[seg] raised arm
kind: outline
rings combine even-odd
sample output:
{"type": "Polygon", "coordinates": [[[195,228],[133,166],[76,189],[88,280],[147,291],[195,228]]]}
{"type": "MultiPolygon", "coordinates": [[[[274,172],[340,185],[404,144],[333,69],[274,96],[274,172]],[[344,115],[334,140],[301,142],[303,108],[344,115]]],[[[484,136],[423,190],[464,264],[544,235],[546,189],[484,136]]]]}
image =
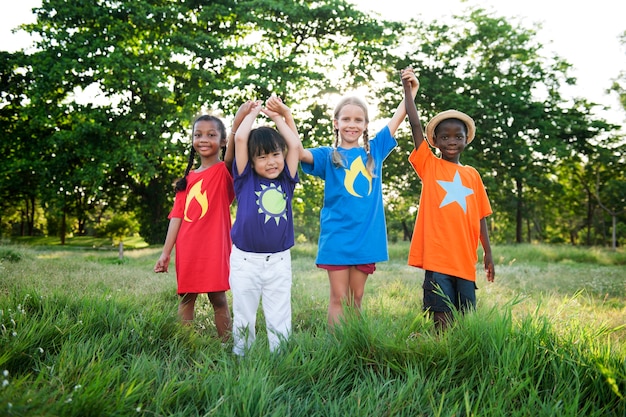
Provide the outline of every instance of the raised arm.
{"type": "Polygon", "coordinates": [[[279,97],[273,95],[266,101],[266,107],[262,112],[272,119],[277,126],[278,130],[287,142],[288,150],[285,161],[288,167],[291,176],[295,178],[300,158],[300,150],[302,146],[294,119],[288,106],[285,105],[279,97]]]}
{"type": "Polygon", "coordinates": [[[250,104],[249,112],[246,114],[238,128],[234,138],[235,146],[234,154],[238,172],[240,174],[243,172],[248,162],[248,141],[251,130],[256,118],[261,111],[262,103],[259,101],[255,101],[250,104]]]}
{"type": "Polygon", "coordinates": [[[422,127],[419,119],[419,115],[413,97],[411,97],[412,93],[411,85],[408,79],[403,77],[402,80],[404,92],[404,102],[408,116],[413,138],[415,149],[419,148],[419,147],[424,140],[424,135],[422,127]]]}
{"type": "MultiPolygon", "coordinates": [[[[387,125],[389,129],[392,136],[394,136],[399,126],[405,118],[407,113],[406,112],[405,99],[403,99],[397,108],[394,114],[390,120],[387,125]]],[[[417,78],[414,73],[412,68],[409,67],[401,71],[401,75],[403,84],[404,84],[405,80],[410,83],[411,89],[411,99],[414,100],[418,90],[419,86],[419,82],[417,78]]]]}
{"type": "Polygon", "coordinates": [[[234,141],[236,132],[240,125],[244,117],[249,113],[252,106],[253,101],[245,101],[239,108],[234,118],[231,130],[228,135],[228,139],[224,160],[230,173],[232,167],[232,163],[234,159],[235,155],[235,141],[234,141]]]}

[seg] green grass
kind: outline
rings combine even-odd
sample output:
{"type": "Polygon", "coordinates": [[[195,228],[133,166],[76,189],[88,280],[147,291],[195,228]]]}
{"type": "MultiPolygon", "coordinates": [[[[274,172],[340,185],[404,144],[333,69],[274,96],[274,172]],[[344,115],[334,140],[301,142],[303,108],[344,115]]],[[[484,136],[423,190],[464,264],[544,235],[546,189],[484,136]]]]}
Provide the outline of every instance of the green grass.
{"type": "Polygon", "coordinates": [[[479,270],[478,311],[458,319],[453,329],[437,335],[430,320],[421,313],[421,271],[406,265],[406,242],[391,246],[389,262],[379,264],[376,273],[368,280],[362,320],[351,318],[332,335],[326,329],[327,275],[314,267],[315,245],[298,245],[293,251],[293,335],[281,355],[269,354],[265,338],[263,318],[259,313],[259,335],[252,353],[239,361],[217,338],[207,297],[199,298],[195,326],[183,329],[176,319],[175,274],[153,274],[152,269],[161,249],[156,247],[126,251],[124,262],[117,261],[117,252],[56,246],[0,245],[0,415],[32,416],[563,416],[626,416],[626,327],[626,272],[623,251],[528,245],[493,247],[497,261],[496,282],[488,284],[479,270]]]}
{"type": "MultiPolygon", "coordinates": [[[[34,237],[16,237],[12,239],[14,242],[40,246],[59,246],[68,249],[84,249],[88,248],[97,249],[101,249],[118,250],[118,244],[107,238],[101,238],[90,236],[82,236],[66,237],[65,245],[61,245],[61,241],[59,237],[42,236],[34,237]]],[[[124,238],[124,249],[138,249],[148,247],[148,244],[139,236],[124,238]]]]}

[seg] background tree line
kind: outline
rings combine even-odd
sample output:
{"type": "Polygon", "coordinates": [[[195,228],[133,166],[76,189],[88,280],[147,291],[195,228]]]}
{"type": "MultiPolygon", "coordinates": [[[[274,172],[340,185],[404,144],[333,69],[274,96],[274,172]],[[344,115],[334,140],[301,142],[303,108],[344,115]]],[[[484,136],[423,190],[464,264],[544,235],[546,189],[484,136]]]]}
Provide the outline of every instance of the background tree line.
{"type": "MultiPolygon", "coordinates": [[[[247,0],[180,1],[162,0],[72,1],[44,0],[34,23],[23,27],[37,39],[32,52],[0,53],[0,126],[2,159],[0,163],[0,225],[4,236],[43,234],[64,236],[105,233],[111,222],[133,224],[148,243],[162,243],[174,194],[172,184],[183,172],[190,146],[190,123],[198,112],[213,112],[228,121],[244,100],[278,94],[292,107],[304,146],[328,145],[332,142],[331,118],[335,97],[363,86],[366,98],[382,119],[390,117],[402,96],[398,70],[411,64],[415,69],[421,84],[416,101],[424,123],[439,111],[454,107],[475,117],[478,137],[464,153],[462,162],[475,166],[482,175],[495,211],[489,222],[495,242],[543,241],[590,245],[612,245],[626,243],[626,145],[617,127],[594,115],[595,104],[582,97],[573,100],[562,97],[561,88],[577,81],[567,74],[571,65],[557,56],[546,56],[533,28],[523,27],[475,7],[447,22],[389,22],[365,14],[343,0],[301,1],[247,0]]],[[[412,147],[408,124],[396,134],[400,145],[385,163],[384,179],[390,240],[410,238],[421,186],[407,159],[412,147]]],[[[316,241],[324,183],[302,174],[293,207],[298,238],[316,241]]],[[[626,74],[620,75],[611,88],[625,101],[626,74]]]]}

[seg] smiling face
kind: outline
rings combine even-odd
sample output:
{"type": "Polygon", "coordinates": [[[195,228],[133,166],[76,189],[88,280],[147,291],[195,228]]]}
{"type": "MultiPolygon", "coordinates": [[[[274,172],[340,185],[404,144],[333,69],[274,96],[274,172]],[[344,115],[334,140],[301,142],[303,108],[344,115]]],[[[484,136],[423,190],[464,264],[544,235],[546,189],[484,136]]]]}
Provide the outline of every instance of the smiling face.
{"type": "Polygon", "coordinates": [[[248,149],[249,159],[254,170],[259,176],[269,179],[275,179],[282,173],[285,167],[285,153],[287,149],[287,145],[285,139],[274,129],[267,127],[259,127],[251,131],[248,143],[248,149]]]}
{"type": "Polygon", "coordinates": [[[368,123],[367,115],[363,107],[356,104],[345,104],[338,111],[334,119],[334,128],[338,130],[341,143],[338,145],[344,148],[353,148],[359,146],[358,141],[362,134],[367,129],[368,123]]]}
{"type": "Polygon", "coordinates": [[[204,159],[218,159],[221,148],[225,143],[225,138],[222,137],[222,133],[218,125],[213,121],[199,120],[194,124],[193,133],[193,147],[200,157],[204,159]]]}
{"type": "Polygon", "coordinates": [[[463,122],[457,119],[446,119],[437,125],[434,132],[433,139],[434,144],[441,152],[442,159],[459,164],[460,155],[467,145],[467,127],[463,122]]]}
{"type": "Polygon", "coordinates": [[[272,152],[259,155],[252,158],[252,167],[259,176],[269,179],[274,179],[278,177],[284,169],[285,163],[285,158],[283,152],[278,149],[272,152]]]}

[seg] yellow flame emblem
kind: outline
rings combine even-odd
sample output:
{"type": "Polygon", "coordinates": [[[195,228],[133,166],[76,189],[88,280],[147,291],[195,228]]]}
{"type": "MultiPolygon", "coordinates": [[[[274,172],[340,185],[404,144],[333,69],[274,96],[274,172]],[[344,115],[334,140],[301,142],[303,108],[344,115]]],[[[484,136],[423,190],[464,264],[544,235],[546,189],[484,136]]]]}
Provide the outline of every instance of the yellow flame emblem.
{"type": "Polygon", "coordinates": [[[359,195],[354,189],[355,182],[361,173],[367,180],[369,184],[369,189],[367,195],[371,194],[372,188],[372,177],[366,168],[361,158],[357,157],[351,164],[349,169],[345,169],[346,175],[344,181],[344,185],[348,193],[356,197],[362,198],[363,196],[359,195]]]}
{"type": "Polygon", "coordinates": [[[198,219],[201,219],[207,213],[208,209],[208,201],[206,191],[202,192],[201,189],[202,189],[203,179],[194,184],[191,188],[186,198],[185,208],[184,213],[184,220],[189,222],[193,221],[187,216],[187,213],[189,206],[194,199],[197,201],[201,208],[201,213],[198,219]]]}

